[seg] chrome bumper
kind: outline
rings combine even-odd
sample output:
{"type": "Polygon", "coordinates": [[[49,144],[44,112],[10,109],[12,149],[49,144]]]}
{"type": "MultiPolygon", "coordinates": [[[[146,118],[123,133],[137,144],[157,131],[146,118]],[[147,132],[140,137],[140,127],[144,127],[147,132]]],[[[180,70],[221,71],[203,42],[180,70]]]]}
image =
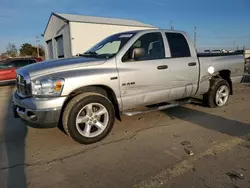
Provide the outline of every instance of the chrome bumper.
{"type": "Polygon", "coordinates": [[[60,119],[61,109],[66,98],[67,97],[46,98],[20,98],[16,91],[13,95],[13,112],[15,116],[19,116],[24,122],[33,127],[41,128],[58,126],[59,121],[60,119]]]}

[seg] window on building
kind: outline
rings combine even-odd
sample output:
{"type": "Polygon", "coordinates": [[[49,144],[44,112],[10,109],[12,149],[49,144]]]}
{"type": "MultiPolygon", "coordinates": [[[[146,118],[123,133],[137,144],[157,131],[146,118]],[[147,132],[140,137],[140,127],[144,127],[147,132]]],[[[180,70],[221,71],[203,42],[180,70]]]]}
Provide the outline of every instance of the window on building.
{"type": "Polygon", "coordinates": [[[47,42],[46,40],[47,45],[48,57],[48,59],[53,59],[54,55],[53,54],[53,47],[52,40],[48,40],[47,42]]]}
{"type": "Polygon", "coordinates": [[[55,38],[56,41],[57,55],[58,58],[63,58],[64,56],[63,40],[63,36],[62,35],[55,38]]]}

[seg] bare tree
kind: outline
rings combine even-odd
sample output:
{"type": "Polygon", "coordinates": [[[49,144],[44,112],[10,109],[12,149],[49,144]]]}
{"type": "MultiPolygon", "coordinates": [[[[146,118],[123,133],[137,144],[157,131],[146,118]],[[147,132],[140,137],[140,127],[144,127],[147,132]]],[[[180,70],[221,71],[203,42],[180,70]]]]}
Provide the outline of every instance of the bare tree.
{"type": "Polygon", "coordinates": [[[6,53],[2,53],[0,56],[0,61],[7,59],[8,59],[8,55],[6,53]]]}
{"type": "Polygon", "coordinates": [[[8,43],[8,45],[6,47],[6,53],[8,56],[15,57],[17,56],[17,50],[16,45],[12,43],[8,43]]]}

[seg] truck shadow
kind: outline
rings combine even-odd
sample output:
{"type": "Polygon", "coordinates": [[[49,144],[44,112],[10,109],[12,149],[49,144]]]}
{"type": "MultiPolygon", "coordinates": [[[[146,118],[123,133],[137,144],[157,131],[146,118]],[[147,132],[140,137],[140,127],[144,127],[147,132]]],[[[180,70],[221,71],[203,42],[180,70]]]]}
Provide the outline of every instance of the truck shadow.
{"type": "MultiPolygon", "coordinates": [[[[1,136],[1,140],[0,151],[4,153],[0,154],[0,155],[4,156],[0,158],[0,169],[4,176],[4,180],[5,182],[3,187],[0,182],[0,187],[14,188],[18,187],[19,188],[26,188],[27,186],[26,178],[25,159],[25,139],[27,135],[28,131],[27,126],[22,123],[19,119],[14,119],[12,113],[11,99],[13,88],[11,88],[9,93],[7,93],[10,99],[1,102],[0,106],[3,108],[6,113],[3,119],[3,122],[0,122],[1,127],[0,131],[3,136],[1,136]]],[[[3,96],[4,99],[8,97],[3,96]]],[[[2,181],[0,177],[0,181],[2,181]]]]}
{"type": "Polygon", "coordinates": [[[162,112],[173,118],[181,119],[182,120],[190,123],[195,124],[201,127],[208,129],[226,134],[231,136],[243,138],[245,136],[249,133],[250,133],[250,125],[245,123],[240,122],[235,120],[228,119],[223,117],[207,113],[184,107],[178,107],[170,109],[169,109],[162,112]]]}

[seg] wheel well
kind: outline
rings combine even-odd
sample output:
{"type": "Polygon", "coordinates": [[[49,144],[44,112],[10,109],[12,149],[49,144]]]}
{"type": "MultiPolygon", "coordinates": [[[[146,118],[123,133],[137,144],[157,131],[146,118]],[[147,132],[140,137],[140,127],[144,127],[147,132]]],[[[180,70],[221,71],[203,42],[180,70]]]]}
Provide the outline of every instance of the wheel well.
{"type": "Polygon", "coordinates": [[[112,103],[114,107],[115,111],[115,115],[117,119],[121,121],[120,113],[119,109],[119,105],[115,94],[113,90],[110,87],[102,85],[95,85],[91,86],[87,86],[79,88],[70,93],[67,98],[63,106],[63,108],[62,113],[67,104],[71,99],[77,95],[78,95],[84,92],[94,92],[99,93],[107,97],[112,103]]]}
{"type": "Polygon", "coordinates": [[[218,78],[222,78],[228,82],[230,87],[230,94],[232,95],[233,94],[233,90],[231,78],[231,71],[229,70],[222,70],[220,71],[219,71],[217,75],[216,74],[215,78],[220,77],[218,78]]]}

